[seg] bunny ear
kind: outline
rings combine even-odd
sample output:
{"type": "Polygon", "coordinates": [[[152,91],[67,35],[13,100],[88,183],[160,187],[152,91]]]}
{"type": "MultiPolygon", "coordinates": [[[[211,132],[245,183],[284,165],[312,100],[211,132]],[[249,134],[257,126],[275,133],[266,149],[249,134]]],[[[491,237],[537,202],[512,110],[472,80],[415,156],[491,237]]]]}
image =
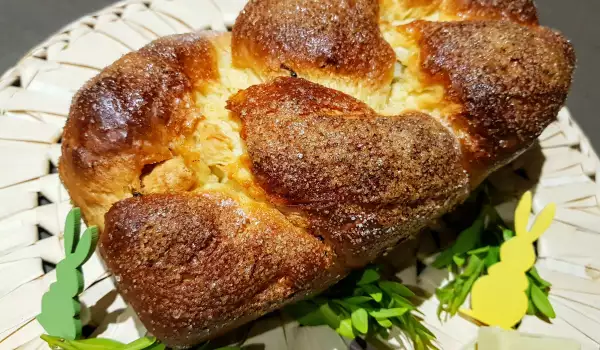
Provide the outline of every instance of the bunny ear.
{"type": "Polygon", "coordinates": [[[546,231],[551,224],[556,212],[556,206],[554,203],[550,203],[539,213],[534,222],[531,229],[528,234],[533,242],[538,239],[544,231],[546,231]]]}
{"type": "Polygon", "coordinates": [[[515,211],[515,231],[517,235],[526,235],[529,218],[531,212],[532,198],[531,191],[527,191],[521,198],[519,202],[515,211]]]}

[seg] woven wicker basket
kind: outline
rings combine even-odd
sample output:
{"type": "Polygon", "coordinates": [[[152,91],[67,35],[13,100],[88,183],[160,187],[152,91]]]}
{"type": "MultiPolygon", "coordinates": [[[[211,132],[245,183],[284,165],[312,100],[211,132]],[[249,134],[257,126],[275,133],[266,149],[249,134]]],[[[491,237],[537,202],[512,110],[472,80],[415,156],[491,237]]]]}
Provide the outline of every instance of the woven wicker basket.
{"type": "MultiPolygon", "coordinates": [[[[44,330],[34,318],[40,311],[41,296],[56,278],[52,266],[64,257],[61,228],[71,204],[55,170],[60,153],[60,138],[72,95],[87,80],[125,53],[137,49],[160,36],[200,29],[224,30],[231,27],[245,0],[127,0],[72,23],[31,51],[14,67],[0,77],[0,163],[4,167],[0,173],[0,350],[19,348],[30,349],[47,348],[38,337],[44,330]]],[[[600,169],[598,160],[588,140],[564,108],[557,119],[540,137],[539,144],[512,164],[502,169],[491,177],[493,186],[516,196],[525,189],[534,189],[534,212],[552,201],[558,204],[556,221],[538,242],[539,258],[537,264],[540,274],[553,284],[550,297],[558,316],[551,324],[527,315],[519,327],[522,331],[577,339],[584,349],[600,349],[600,186],[594,181],[600,169]]],[[[86,289],[81,298],[85,307],[83,321],[96,327],[94,334],[127,342],[145,334],[145,330],[115,290],[114,283],[98,257],[94,256],[84,267],[86,289]]],[[[302,328],[277,313],[248,327],[250,334],[244,344],[264,344],[266,349],[342,349],[348,346],[346,341],[326,327],[302,328]]],[[[442,349],[463,349],[476,338],[477,326],[457,316],[442,324],[436,318],[437,300],[430,297],[421,306],[427,325],[436,335],[442,349]]],[[[419,276],[413,260],[399,275],[405,283],[417,285],[430,292],[444,282],[445,272],[428,267],[419,276]]],[[[409,348],[403,335],[398,332],[390,343],[392,348],[409,348]]],[[[499,209],[510,221],[515,200],[499,205],[499,209]]],[[[420,243],[426,245],[428,241],[426,236],[420,243]]]]}

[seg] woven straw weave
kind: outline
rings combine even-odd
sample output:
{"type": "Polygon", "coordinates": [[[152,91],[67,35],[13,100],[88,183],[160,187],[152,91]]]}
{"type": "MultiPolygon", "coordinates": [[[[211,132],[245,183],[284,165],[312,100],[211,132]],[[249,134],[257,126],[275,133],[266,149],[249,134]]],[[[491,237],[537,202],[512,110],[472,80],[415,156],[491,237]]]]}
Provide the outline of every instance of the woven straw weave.
{"type": "MultiPolygon", "coordinates": [[[[40,311],[41,296],[56,278],[52,266],[63,258],[62,226],[70,205],[68,196],[55,171],[60,152],[60,138],[72,95],[87,80],[125,53],[137,49],[160,36],[200,29],[228,30],[244,4],[244,0],[127,0],[72,23],[29,52],[19,63],[0,78],[0,233],[0,350],[17,348],[34,349],[47,347],[38,337],[44,331],[34,318],[40,311]]],[[[512,164],[500,170],[490,178],[493,186],[513,195],[515,199],[499,206],[499,210],[511,221],[517,195],[527,189],[534,189],[534,208],[536,212],[551,201],[558,204],[556,221],[538,242],[538,271],[553,284],[550,297],[558,316],[551,325],[528,315],[521,324],[520,331],[577,339],[584,349],[600,349],[600,188],[595,181],[600,170],[598,159],[585,136],[564,108],[557,119],[540,137],[539,144],[512,164]]],[[[127,342],[146,333],[114,288],[114,284],[98,257],[94,256],[84,267],[85,291],[81,298],[85,307],[82,321],[97,327],[94,334],[127,342]]],[[[303,328],[276,314],[252,325],[245,344],[265,344],[266,349],[341,349],[347,347],[346,341],[326,327],[303,328]]],[[[463,349],[476,337],[478,327],[457,316],[445,323],[438,322],[435,312],[437,300],[430,297],[421,306],[427,326],[435,333],[442,349],[463,349]]],[[[445,272],[428,267],[417,277],[416,265],[410,266],[399,273],[405,283],[418,285],[430,293],[448,277],[445,272]]],[[[404,336],[397,332],[390,343],[395,348],[409,347],[404,336]]]]}

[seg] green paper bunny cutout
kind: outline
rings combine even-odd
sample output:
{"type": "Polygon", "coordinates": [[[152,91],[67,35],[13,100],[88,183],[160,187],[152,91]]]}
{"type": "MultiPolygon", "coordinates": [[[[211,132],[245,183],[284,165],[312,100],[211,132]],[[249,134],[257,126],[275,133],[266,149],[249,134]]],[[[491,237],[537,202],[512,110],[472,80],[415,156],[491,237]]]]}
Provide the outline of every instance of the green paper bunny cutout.
{"type": "Polygon", "coordinates": [[[81,335],[82,325],[78,317],[80,312],[80,304],[77,297],[82,291],[84,283],[81,267],[91,256],[95,250],[99,232],[95,226],[88,227],[80,238],[80,224],[81,216],[79,208],[73,208],[67,215],[64,232],[64,241],[65,257],[56,267],[56,280],[42,298],[42,312],[36,318],[49,335],[69,340],[75,340],[81,335]]]}

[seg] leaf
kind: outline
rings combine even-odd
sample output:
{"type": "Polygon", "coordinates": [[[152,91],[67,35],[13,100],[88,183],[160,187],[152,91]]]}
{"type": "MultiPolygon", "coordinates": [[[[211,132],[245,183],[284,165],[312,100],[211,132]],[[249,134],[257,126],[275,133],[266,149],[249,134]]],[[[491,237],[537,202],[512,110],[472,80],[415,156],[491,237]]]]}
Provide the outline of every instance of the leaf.
{"type": "Polygon", "coordinates": [[[370,311],[369,314],[373,317],[377,319],[382,318],[389,318],[401,316],[410,310],[407,308],[392,308],[390,309],[381,309],[377,311],[370,311]]]}
{"type": "Polygon", "coordinates": [[[482,263],[483,261],[475,255],[474,255],[470,257],[469,262],[462,275],[462,276],[469,277],[476,273],[482,266],[483,268],[482,263]]]}
{"type": "Polygon", "coordinates": [[[384,296],[384,300],[387,300],[387,303],[384,301],[381,302],[380,305],[387,305],[384,307],[388,308],[392,308],[395,306],[396,302],[390,295],[385,294],[384,296]]]}
{"type": "MultiPolygon", "coordinates": [[[[148,347],[143,350],[165,350],[166,348],[166,347],[163,343],[157,342],[155,342],[155,343],[148,347]]],[[[238,347],[233,347],[231,348],[238,349],[242,349],[238,347]]]]}
{"type": "Polygon", "coordinates": [[[302,317],[301,318],[297,318],[297,320],[300,325],[307,326],[317,326],[327,324],[326,320],[324,318],[319,309],[317,309],[306,314],[302,317]]]}
{"type": "Polygon", "coordinates": [[[445,306],[451,304],[452,299],[454,295],[454,291],[453,286],[456,282],[452,281],[445,286],[441,288],[437,288],[435,292],[436,296],[440,302],[437,308],[437,316],[440,321],[442,320],[441,314],[446,311],[447,311],[445,306]]]}
{"type": "Polygon", "coordinates": [[[480,275],[482,271],[484,266],[483,261],[475,256],[472,256],[468,265],[472,266],[472,272],[469,277],[462,286],[458,294],[451,304],[449,311],[451,315],[455,315],[460,307],[466,299],[475,281],[480,275]],[[472,264],[472,260],[474,263],[472,264]]]}
{"type": "Polygon", "coordinates": [[[455,292],[458,288],[457,286],[458,284],[462,284],[462,280],[456,279],[449,282],[444,286],[436,290],[436,294],[437,294],[439,290],[439,293],[444,299],[449,300],[453,298],[455,292]]]}
{"type": "Polygon", "coordinates": [[[449,284],[441,288],[437,288],[435,292],[436,296],[440,302],[444,303],[444,302],[448,301],[452,298],[453,294],[452,286],[449,284]]]}
{"type": "Polygon", "coordinates": [[[354,332],[352,327],[352,323],[351,319],[345,319],[341,321],[339,327],[335,329],[338,333],[345,337],[352,339],[355,337],[354,332]]]}
{"type": "Polygon", "coordinates": [[[152,345],[156,342],[156,338],[152,337],[143,337],[129,343],[122,348],[124,350],[142,350],[152,345]]]}
{"type": "Polygon", "coordinates": [[[327,324],[327,323],[320,311],[319,305],[309,301],[301,301],[288,306],[287,306],[284,311],[289,314],[298,321],[298,323],[304,326],[315,326],[327,324]]]}
{"type": "Polygon", "coordinates": [[[376,318],[375,317],[376,322],[382,326],[386,328],[391,328],[393,324],[392,323],[391,321],[385,318],[380,318],[382,319],[376,318]]]}
{"type": "Polygon", "coordinates": [[[360,306],[359,306],[345,302],[345,301],[338,299],[334,299],[330,301],[340,307],[342,312],[344,313],[347,312],[352,312],[355,310],[360,308],[360,306]]]}
{"type": "Polygon", "coordinates": [[[74,350],[80,350],[73,346],[68,343],[69,342],[64,341],[60,338],[52,336],[45,334],[43,334],[39,337],[43,340],[48,344],[51,349],[55,349],[74,350]]]}
{"type": "Polygon", "coordinates": [[[503,237],[504,241],[506,241],[510,239],[515,236],[515,232],[509,229],[505,228],[502,229],[503,237]]]}
{"type": "Polygon", "coordinates": [[[484,265],[488,268],[500,261],[500,248],[498,247],[491,247],[486,256],[484,260],[484,265]]]}
{"type": "Polygon", "coordinates": [[[531,286],[531,298],[535,306],[542,314],[551,319],[556,317],[555,312],[547,296],[537,285],[533,284],[531,286]]]}
{"type": "Polygon", "coordinates": [[[460,233],[455,243],[452,248],[455,255],[465,253],[475,248],[476,245],[480,238],[484,223],[484,212],[482,209],[482,212],[472,225],[460,233]]]}
{"type": "MultiPolygon", "coordinates": [[[[66,350],[119,350],[130,349],[129,345],[124,344],[110,339],[102,338],[94,338],[79,340],[65,340],[58,337],[49,336],[44,334],[40,337],[49,344],[51,348],[58,348],[66,350]]],[[[140,344],[147,344],[140,348],[136,347],[131,349],[148,349],[148,346],[155,344],[155,338],[142,338],[137,341],[140,344]]],[[[158,350],[158,348],[152,345],[152,349],[158,350]]],[[[160,344],[164,350],[164,345],[157,343],[156,345],[160,344]]]]}
{"type": "Polygon", "coordinates": [[[387,329],[392,327],[392,323],[387,320],[382,320],[389,322],[389,326],[385,328],[383,327],[378,327],[377,331],[375,333],[379,335],[381,338],[382,339],[388,339],[389,337],[389,333],[387,329]]]}
{"type": "Polygon", "coordinates": [[[382,300],[383,294],[381,290],[377,286],[366,284],[368,285],[362,285],[361,288],[369,295],[373,298],[373,300],[377,302],[381,302],[382,300]]]}
{"type": "Polygon", "coordinates": [[[415,307],[409,300],[399,295],[395,294],[393,296],[392,294],[393,301],[401,307],[405,307],[409,309],[414,309],[415,307]]]}
{"type": "Polygon", "coordinates": [[[465,253],[475,248],[480,239],[481,232],[484,225],[485,212],[483,209],[478,218],[474,221],[472,225],[460,233],[455,243],[450,247],[437,256],[436,260],[432,264],[433,267],[440,269],[450,265],[453,261],[453,256],[465,253]]]}
{"type": "Polygon", "coordinates": [[[89,339],[70,341],[71,344],[75,346],[79,349],[92,350],[99,350],[120,349],[124,349],[126,345],[120,342],[109,339],[103,338],[91,338],[89,339]]]}
{"type": "Polygon", "coordinates": [[[389,294],[397,294],[404,297],[412,297],[416,295],[408,288],[402,284],[397,282],[389,281],[380,281],[378,284],[380,288],[389,294]]]}
{"type": "Polygon", "coordinates": [[[465,262],[465,258],[461,257],[458,255],[454,255],[453,257],[453,261],[458,267],[462,267],[463,266],[465,262]]]}
{"type": "Polygon", "coordinates": [[[439,269],[441,269],[451,264],[453,260],[452,259],[454,255],[454,253],[451,246],[438,255],[435,260],[431,265],[433,267],[439,269]]]}
{"type": "Polygon", "coordinates": [[[369,301],[374,300],[369,296],[353,296],[355,297],[351,297],[343,299],[343,301],[349,304],[358,305],[362,304],[369,301]]]}
{"type": "Polygon", "coordinates": [[[416,334],[415,329],[413,322],[411,322],[410,314],[407,314],[394,318],[399,321],[400,321],[400,327],[403,327],[404,330],[410,334],[412,338],[416,338],[416,334]]]}
{"type": "Polygon", "coordinates": [[[338,328],[340,324],[340,319],[338,316],[332,309],[326,301],[325,303],[321,304],[319,308],[319,310],[323,317],[327,325],[334,329],[338,328]]]}
{"type": "Polygon", "coordinates": [[[426,350],[426,348],[423,342],[419,337],[415,337],[413,343],[414,341],[414,344],[415,350],[426,350]]]}
{"type": "Polygon", "coordinates": [[[528,271],[528,275],[532,277],[539,286],[544,289],[551,287],[551,283],[543,279],[539,274],[535,266],[534,266],[528,271]]]}
{"type": "Polygon", "coordinates": [[[372,269],[365,269],[360,279],[357,283],[360,286],[372,283],[380,279],[380,276],[378,272],[372,269]]]}
{"type": "Polygon", "coordinates": [[[536,314],[536,310],[532,300],[531,299],[531,287],[533,284],[532,278],[528,276],[527,278],[529,283],[528,282],[528,286],[526,290],[526,294],[528,299],[528,307],[526,313],[528,315],[534,315],[536,314]]]}
{"type": "Polygon", "coordinates": [[[416,331],[425,337],[431,340],[435,339],[436,338],[434,334],[420,322],[419,322],[413,317],[414,323],[416,331]]]}
{"type": "Polygon", "coordinates": [[[351,318],[352,324],[360,333],[365,334],[368,332],[368,315],[367,311],[363,308],[359,308],[359,309],[354,310],[351,315],[351,318]]]}
{"type": "Polygon", "coordinates": [[[484,253],[489,251],[491,247],[489,246],[485,246],[483,247],[468,251],[467,253],[470,255],[484,253]]]}

